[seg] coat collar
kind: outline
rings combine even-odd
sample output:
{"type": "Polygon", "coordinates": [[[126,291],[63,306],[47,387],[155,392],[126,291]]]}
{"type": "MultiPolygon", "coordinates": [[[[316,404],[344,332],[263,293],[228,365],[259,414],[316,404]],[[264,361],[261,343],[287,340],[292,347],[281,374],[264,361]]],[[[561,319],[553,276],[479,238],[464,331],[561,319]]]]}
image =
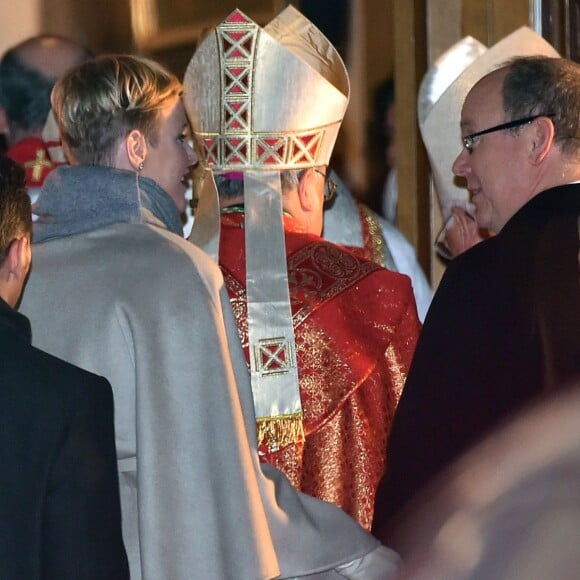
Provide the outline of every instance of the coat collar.
{"type": "Polygon", "coordinates": [[[0,329],[3,334],[13,334],[17,335],[19,339],[23,340],[29,344],[31,343],[31,327],[28,318],[18,312],[7,304],[4,300],[0,298],[0,329]]]}
{"type": "Polygon", "coordinates": [[[136,173],[103,166],[61,166],[51,173],[44,184],[34,209],[38,219],[34,225],[34,242],[41,242],[49,239],[73,235],[101,228],[118,223],[150,223],[166,228],[178,235],[183,236],[180,216],[177,208],[170,196],[153,181],[147,178],[139,177],[136,173]]]}

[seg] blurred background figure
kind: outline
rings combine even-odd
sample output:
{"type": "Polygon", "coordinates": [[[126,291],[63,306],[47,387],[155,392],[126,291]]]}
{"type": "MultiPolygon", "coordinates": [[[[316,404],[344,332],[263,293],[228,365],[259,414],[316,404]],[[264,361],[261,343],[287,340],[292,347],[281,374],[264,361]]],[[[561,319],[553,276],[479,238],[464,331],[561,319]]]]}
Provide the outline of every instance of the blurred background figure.
{"type": "Polygon", "coordinates": [[[441,216],[442,224],[438,233],[435,237],[435,250],[440,257],[447,261],[474,245],[483,239],[483,235],[473,217],[474,208],[469,199],[469,193],[462,182],[455,177],[449,170],[458,152],[459,140],[459,132],[451,129],[459,115],[461,99],[457,94],[457,85],[453,82],[480,57],[486,52],[487,48],[473,37],[468,36],[447,49],[428,70],[421,83],[418,95],[418,120],[424,144],[428,153],[439,211],[433,214],[441,216]]]}
{"type": "Polygon", "coordinates": [[[555,49],[528,27],[521,27],[489,49],[472,37],[466,37],[445,51],[429,69],[422,80],[418,96],[418,119],[423,141],[428,154],[442,223],[435,239],[435,250],[446,262],[493,234],[489,229],[479,224],[475,218],[475,206],[463,179],[454,175],[449,169],[460,151],[460,133],[449,130],[460,114],[461,106],[469,88],[481,77],[483,71],[490,70],[511,55],[522,53],[530,54],[537,53],[559,56],[555,49]],[[461,74],[462,82],[454,82],[461,74]]]}
{"type": "Polygon", "coordinates": [[[578,496],[580,479],[580,383],[576,382],[570,390],[529,409],[494,433],[445,472],[420,497],[392,540],[402,554],[405,564],[396,578],[401,580],[576,580],[580,567],[580,553],[578,549],[578,531],[580,527],[580,503],[578,496]]]}
{"type": "Polygon", "coordinates": [[[376,88],[374,96],[374,116],[370,132],[370,136],[376,147],[383,154],[377,158],[377,162],[382,169],[379,173],[382,181],[378,184],[376,198],[378,195],[377,206],[378,210],[384,218],[395,226],[397,222],[397,213],[398,195],[396,161],[396,126],[395,87],[393,78],[388,78],[376,88]]]}
{"type": "Polygon", "coordinates": [[[323,237],[327,240],[347,247],[365,258],[376,262],[387,269],[407,275],[411,280],[419,318],[423,322],[432,299],[433,292],[417,259],[414,248],[396,226],[355,198],[334,170],[330,170],[330,177],[337,183],[336,197],[325,207],[323,237]]]}
{"type": "Polygon", "coordinates": [[[0,130],[4,119],[6,130],[7,149],[6,155],[23,166],[26,171],[26,184],[33,203],[46,177],[55,166],[42,135],[50,109],[50,93],[55,83],[66,71],[91,57],[91,53],[84,47],[64,37],[49,35],[41,35],[26,40],[9,49],[0,60],[0,130]]]}

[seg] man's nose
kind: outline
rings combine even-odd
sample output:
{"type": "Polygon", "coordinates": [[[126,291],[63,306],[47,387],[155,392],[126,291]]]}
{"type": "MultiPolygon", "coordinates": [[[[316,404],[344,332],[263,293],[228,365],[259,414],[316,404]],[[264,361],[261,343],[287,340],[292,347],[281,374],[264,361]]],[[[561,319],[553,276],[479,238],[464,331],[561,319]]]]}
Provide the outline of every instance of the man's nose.
{"type": "Polygon", "coordinates": [[[455,160],[452,166],[452,170],[455,175],[460,176],[465,176],[468,170],[469,164],[469,160],[468,162],[469,155],[466,149],[462,149],[462,150],[458,156],[455,160]]]}

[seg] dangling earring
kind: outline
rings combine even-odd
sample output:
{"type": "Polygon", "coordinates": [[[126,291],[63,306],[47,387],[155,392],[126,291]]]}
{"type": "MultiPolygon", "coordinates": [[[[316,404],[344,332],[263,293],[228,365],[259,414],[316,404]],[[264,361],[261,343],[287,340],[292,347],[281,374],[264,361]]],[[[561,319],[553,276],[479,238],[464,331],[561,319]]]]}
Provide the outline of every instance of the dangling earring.
{"type": "Polygon", "coordinates": [[[144,167],[144,163],[145,162],[141,161],[138,166],[138,170],[135,174],[136,178],[136,184],[137,194],[139,202],[140,205],[141,203],[141,198],[140,177],[140,173],[143,169],[144,167]]]}

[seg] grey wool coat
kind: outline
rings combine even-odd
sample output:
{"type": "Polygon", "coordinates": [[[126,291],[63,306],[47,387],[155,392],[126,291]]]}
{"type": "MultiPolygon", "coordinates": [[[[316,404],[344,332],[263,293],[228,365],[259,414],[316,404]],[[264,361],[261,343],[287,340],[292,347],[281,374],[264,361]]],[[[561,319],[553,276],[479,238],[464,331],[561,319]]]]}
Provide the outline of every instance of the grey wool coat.
{"type": "Polygon", "coordinates": [[[298,576],[327,570],[372,553],[379,543],[338,509],[296,492],[277,470],[259,465],[255,441],[253,408],[248,374],[221,273],[207,255],[179,236],[180,224],[175,206],[167,194],[146,178],[136,182],[135,174],[102,167],[62,167],[49,176],[34,211],[41,217],[36,224],[32,271],[21,309],[32,321],[34,345],[109,379],[114,391],[117,454],[120,480],[124,538],[133,580],[258,579],[298,576]]]}

